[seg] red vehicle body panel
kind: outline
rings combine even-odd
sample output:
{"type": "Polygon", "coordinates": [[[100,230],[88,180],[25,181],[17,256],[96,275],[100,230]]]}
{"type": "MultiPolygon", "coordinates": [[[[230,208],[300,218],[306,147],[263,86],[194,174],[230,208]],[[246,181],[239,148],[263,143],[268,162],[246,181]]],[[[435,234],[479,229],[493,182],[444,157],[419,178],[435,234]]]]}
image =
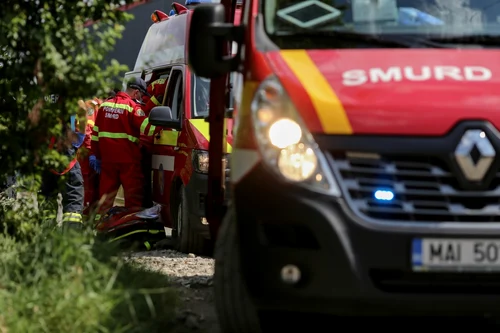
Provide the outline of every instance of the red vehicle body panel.
{"type": "Polygon", "coordinates": [[[499,77],[500,69],[496,61],[500,51],[468,50],[398,50],[315,50],[305,51],[312,64],[288,65],[283,56],[291,51],[274,52],[267,54],[267,59],[286,88],[310,130],[314,133],[339,134],[387,134],[410,135],[443,135],[458,122],[465,119],[488,119],[495,127],[500,128],[500,97],[491,92],[498,90],[500,83],[499,79],[485,79],[499,77]],[[375,81],[350,86],[343,83],[343,72],[356,70],[365,72],[368,78],[374,69],[390,74],[385,82],[379,77],[380,71],[373,73],[375,81]],[[322,86],[312,79],[306,88],[296,74],[297,70],[319,71],[329,87],[322,86]],[[331,119],[331,113],[345,113],[347,120],[345,127],[336,129],[325,128],[323,119],[331,119]],[[335,105],[335,101],[327,103],[331,108],[327,110],[314,105],[313,99],[328,97],[332,93],[339,99],[339,105],[335,105]],[[414,76],[410,80],[399,72],[410,71],[414,76]],[[457,74],[442,74],[445,67],[449,70],[455,70],[457,74]],[[424,78],[417,81],[414,77],[424,78]],[[469,74],[464,74],[465,67],[469,74]],[[490,73],[483,73],[486,68],[490,73]]]}
{"type": "MultiPolygon", "coordinates": [[[[178,138],[177,144],[178,150],[174,150],[174,147],[163,144],[161,138],[156,138],[153,150],[153,159],[158,158],[173,163],[173,168],[167,168],[162,171],[153,168],[153,201],[162,205],[161,216],[166,228],[172,228],[173,224],[170,204],[172,195],[175,194],[175,185],[180,181],[184,185],[188,184],[194,171],[192,164],[192,149],[208,150],[210,138],[209,131],[209,123],[202,119],[192,119],[191,108],[191,73],[186,61],[187,57],[187,41],[189,22],[193,11],[189,10],[186,14],[182,14],[178,16],[170,18],[169,20],[186,20],[186,23],[178,23],[179,30],[165,30],[164,34],[173,34],[176,41],[176,45],[183,45],[184,49],[184,62],[183,66],[184,74],[184,112],[185,116],[183,120],[182,130],[178,138]],[[181,43],[180,36],[186,37],[181,43]]],[[[226,152],[230,153],[232,149],[233,138],[232,133],[233,119],[226,119],[227,134],[226,138],[227,142],[226,152]]],[[[235,17],[235,22],[239,23],[239,19],[241,15],[241,10],[237,10],[235,17]]],[[[153,76],[150,81],[155,79],[153,76]]]]}

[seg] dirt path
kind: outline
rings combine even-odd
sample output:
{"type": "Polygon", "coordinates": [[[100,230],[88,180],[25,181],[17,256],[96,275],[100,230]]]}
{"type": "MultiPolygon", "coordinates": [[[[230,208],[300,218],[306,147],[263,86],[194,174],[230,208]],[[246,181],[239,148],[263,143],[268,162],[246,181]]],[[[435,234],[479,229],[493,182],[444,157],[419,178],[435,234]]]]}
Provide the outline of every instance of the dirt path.
{"type": "Polygon", "coordinates": [[[133,253],[129,258],[146,269],[165,274],[170,277],[173,286],[177,287],[182,304],[177,315],[179,323],[182,327],[180,332],[189,332],[193,331],[211,333],[220,333],[220,329],[218,323],[214,304],[213,285],[213,269],[214,261],[212,258],[200,257],[190,254],[185,254],[172,250],[157,250],[159,251],[139,252],[133,253]]]}

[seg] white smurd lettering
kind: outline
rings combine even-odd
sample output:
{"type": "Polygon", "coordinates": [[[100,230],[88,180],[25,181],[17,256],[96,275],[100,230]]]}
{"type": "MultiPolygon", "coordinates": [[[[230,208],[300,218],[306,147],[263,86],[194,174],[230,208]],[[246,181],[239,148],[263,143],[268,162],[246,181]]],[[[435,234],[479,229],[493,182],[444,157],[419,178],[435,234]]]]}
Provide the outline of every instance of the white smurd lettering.
{"type": "Polygon", "coordinates": [[[413,67],[409,66],[401,67],[393,67],[384,68],[371,68],[367,70],[356,69],[345,71],[342,75],[343,81],[343,85],[348,86],[356,86],[368,83],[385,83],[406,81],[415,82],[422,82],[434,80],[441,81],[447,80],[458,81],[487,81],[491,79],[493,75],[491,70],[487,68],[479,66],[466,66],[462,67],[450,66],[431,66],[413,67]]]}
{"type": "Polygon", "coordinates": [[[105,114],[105,118],[116,119],[120,118],[119,117],[119,114],[115,113],[106,112],[105,114]]]}
{"type": "Polygon", "coordinates": [[[343,84],[347,86],[355,86],[363,84],[368,82],[368,78],[365,71],[363,70],[350,70],[343,73],[343,84]]]}
{"type": "Polygon", "coordinates": [[[395,67],[390,67],[385,71],[380,68],[376,68],[370,69],[370,76],[371,82],[375,83],[380,82],[388,82],[395,81],[397,82],[402,80],[403,78],[401,68],[395,67]]]}
{"type": "Polygon", "coordinates": [[[492,78],[492,72],[488,69],[483,67],[473,66],[468,66],[464,68],[464,76],[466,80],[471,81],[486,81],[492,78]]]}
{"type": "Polygon", "coordinates": [[[113,113],[123,114],[124,112],[124,110],[120,108],[115,108],[106,106],[105,108],[104,106],[104,111],[108,112],[113,113]]]}
{"type": "Polygon", "coordinates": [[[435,79],[438,80],[443,80],[447,78],[453,79],[458,81],[462,81],[463,79],[460,68],[452,66],[436,66],[434,70],[435,74],[435,79]]]}
{"type": "Polygon", "coordinates": [[[404,67],[404,77],[412,81],[425,81],[431,79],[432,75],[431,67],[427,66],[423,66],[420,70],[420,74],[416,74],[417,71],[418,73],[418,69],[416,69],[406,66],[408,67],[404,67]]]}

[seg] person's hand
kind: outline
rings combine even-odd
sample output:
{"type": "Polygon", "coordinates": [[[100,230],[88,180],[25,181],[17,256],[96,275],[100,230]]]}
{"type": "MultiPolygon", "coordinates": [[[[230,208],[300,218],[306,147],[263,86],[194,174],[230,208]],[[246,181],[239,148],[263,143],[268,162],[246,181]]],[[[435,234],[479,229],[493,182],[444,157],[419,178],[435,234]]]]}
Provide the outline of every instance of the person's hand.
{"type": "Polygon", "coordinates": [[[95,155],[91,155],[90,157],[89,155],[89,164],[92,169],[97,173],[100,174],[101,168],[101,161],[97,159],[95,155]]]}

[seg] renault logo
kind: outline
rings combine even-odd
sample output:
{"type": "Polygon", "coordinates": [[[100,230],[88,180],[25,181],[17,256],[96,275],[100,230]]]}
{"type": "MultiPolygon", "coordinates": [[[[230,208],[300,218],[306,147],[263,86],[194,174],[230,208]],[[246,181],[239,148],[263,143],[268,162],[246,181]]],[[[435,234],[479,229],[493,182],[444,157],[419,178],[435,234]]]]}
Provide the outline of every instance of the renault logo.
{"type": "Polygon", "coordinates": [[[480,130],[467,130],[462,137],[454,153],[457,162],[467,180],[472,181],[481,181],[494,161],[496,153],[494,148],[488,139],[484,131],[480,130]]]}

